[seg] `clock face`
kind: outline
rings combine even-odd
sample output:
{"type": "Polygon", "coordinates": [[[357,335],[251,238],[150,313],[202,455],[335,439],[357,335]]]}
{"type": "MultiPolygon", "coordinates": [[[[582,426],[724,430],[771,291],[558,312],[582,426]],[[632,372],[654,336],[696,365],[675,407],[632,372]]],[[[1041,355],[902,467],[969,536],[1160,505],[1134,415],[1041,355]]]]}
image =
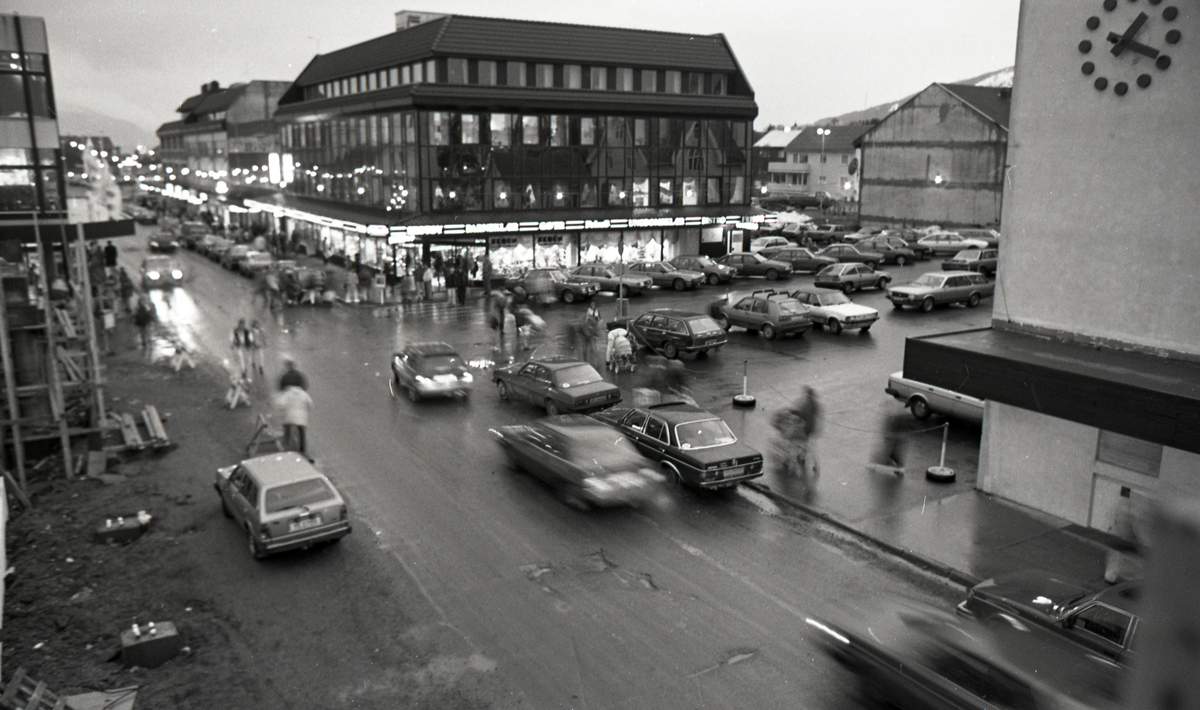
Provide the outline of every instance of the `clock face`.
{"type": "Polygon", "coordinates": [[[1118,96],[1125,96],[1134,85],[1140,90],[1148,89],[1171,65],[1170,50],[1182,40],[1182,33],[1175,27],[1179,12],[1176,6],[1163,4],[1163,0],[1103,0],[1100,13],[1086,18],[1086,38],[1079,43],[1078,50],[1085,58],[1080,69],[1097,91],[1104,92],[1110,89],[1118,96]]]}

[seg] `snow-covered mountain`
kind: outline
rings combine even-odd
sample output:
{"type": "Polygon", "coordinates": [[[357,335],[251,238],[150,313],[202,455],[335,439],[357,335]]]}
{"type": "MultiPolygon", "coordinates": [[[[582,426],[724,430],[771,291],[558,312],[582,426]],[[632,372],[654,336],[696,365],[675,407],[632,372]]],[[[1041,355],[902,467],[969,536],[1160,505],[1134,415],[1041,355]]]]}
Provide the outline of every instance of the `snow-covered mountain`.
{"type": "MultiPolygon", "coordinates": [[[[862,110],[814,121],[812,125],[844,125],[858,123],[874,123],[885,117],[911,98],[914,94],[899,99],[862,110]]],[[[952,81],[941,83],[996,87],[1012,87],[1014,67],[1009,67],[964,80],[952,81]]]]}
{"type": "Polygon", "coordinates": [[[62,135],[107,136],[123,152],[132,152],[140,145],[151,147],[157,146],[158,140],[153,131],[129,121],[99,113],[85,107],[60,104],[58,114],[59,130],[62,135]]]}

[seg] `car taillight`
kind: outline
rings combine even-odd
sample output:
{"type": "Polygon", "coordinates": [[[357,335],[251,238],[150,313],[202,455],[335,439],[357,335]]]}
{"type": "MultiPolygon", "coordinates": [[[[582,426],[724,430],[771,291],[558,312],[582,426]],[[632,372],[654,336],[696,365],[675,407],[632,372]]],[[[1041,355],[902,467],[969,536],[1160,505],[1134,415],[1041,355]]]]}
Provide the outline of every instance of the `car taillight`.
{"type": "Polygon", "coordinates": [[[347,506],[343,504],[340,506],[339,513],[339,520],[343,521],[348,519],[348,511],[347,506]]]}

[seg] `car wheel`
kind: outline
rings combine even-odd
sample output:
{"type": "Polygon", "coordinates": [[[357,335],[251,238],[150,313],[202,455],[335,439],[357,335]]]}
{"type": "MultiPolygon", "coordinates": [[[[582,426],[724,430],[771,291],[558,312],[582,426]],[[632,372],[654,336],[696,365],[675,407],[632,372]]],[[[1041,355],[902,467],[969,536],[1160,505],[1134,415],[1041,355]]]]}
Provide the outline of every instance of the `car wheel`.
{"type": "Polygon", "coordinates": [[[254,559],[260,560],[266,557],[266,553],[260,545],[251,530],[247,527],[248,548],[249,552],[254,559]]]}
{"type": "Polygon", "coordinates": [[[872,270],[876,269],[878,265],[877,262],[873,261],[868,261],[864,263],[866,264],[865,265],[872,270]]]}
{"type": "Polygon", "coordinates": [[[854,290],[854,284],[851,282],[846,282],[842,284],[842,290],[846,295],[850,295],[854,290]]]}
{"type": "Polygon", "coordinates": [[[773,269],[768,269],[765,275],[767,280],[772,281],[779,279],[779,274],[777,270],[773,269]]]}
{"type": "Polygon", "coordinates": [[[503,381],[497,381],[497,391],[498,395],[501,400],[508,400],[510,396],[509,386],[503,381]]]}
{"type": "Polygon", "coordinates": [[[660,470],[666,479],[666,484],[673,489],[680,489],[683,485],[683,480],[681,475],[677,469],[672,465],[667,463],[660,464],[660,470]]]}
{"type": "Polygon", "coordinates": [[[720,283],[720,279],[719,274],[711,273],[707,275],[706,281],[710,285],[717,285],[720,283]]]}
{"type": "Polygon", "coordinates": [[[570,289],[565,289],[562,293],[560,297],[563,302],[568,304],[573,303],[578,299],[574,291],[570,289]]]}
{"type": "Polygon", "coordinates": [[[890,279],[886,278],[880,278],[876,283],[877,288],[884,291],[890,282],[890,279]]]}
{"type": "Polygon", "coordinates": [[[673,343],[668,342],[663,347],[663,355],[669,359],[676,359],[679,355],[679,351],[676,345],[673,343]]]}
{"type": "Polygon", "coordinates": [[[548,416],[558,416],[561,412],[558,403],[551,399],[547,399],[545,403],[545,410],[548,416]]]}
{"type": "Polygon", "coordinates": [[[903,267],[907,262],[907,258],[903,255],[897,255],[895,262],[897,267],[903,267]]]}
{"type": "Polygon", "coordinates": [[[839,321],[834,318],[830,318],[827,323],[828,328],[830,333],[834,335],[838,335],[842,331],[842,327],[839,321]]]}
{"type": "Polygon", "coordinates": [[[619,297],[624,298],[628,298],[630,295],[630,290],[628,286],[624,285],[620,285],[617,292],[619,297]]]}
{"type": "Polygon", "coordinates": [[[568,484],[563,484],[556,489],[557,497],[566,505],[579,511],[586,511],[590,509],[590,505],[579,493],[574,490],[574,487],[568,484]]]}
{"type": "Polygon", "coordinates": [[[221,499],[221,508],[223,516],[227,518],[233,518],[232,512],[228,506],[228,505],[222,494],[221,499]]]}
{"type": "Polygon", "coordinates": [[[932,413],[927,401],[920,397],[915,397],[910,400],[910,408],[914,417],[923,421],[929,419],[932,413]]]}
{"type": "Polygon", "coordinates": [[[903,306],[904,307],[902,303],[893,301],[892,304],[894,309],[899,310],[903,310],[903,306]]]}
{"type": "Polygon", "coordinates": [[[967,306],[973,308],[978,306],[981,299],[979,293],[971,293],[967,300],[967,306]]]}
{"type": "Polygon", "coordinates": [[[935,300],[931,297],[927,297],[922,301],[921,306],[921,310],[924,312],[929,312],[933,310],[935,305],[935,300]]]}
{"type": "Polygon", "coordinates": [[[768,340],[774,340],[777,334],[775,327],[769,323],[764,323],[760,330],[761,334],[768,340]]]}
{"type": "Polygon", "coordinates": [[[522,287],[516,287],[513,291],[514,300],[519,303],[523,303],[528,299],[528,294],[526,290],[522,287]]]}
{"type": "Polygon", "coordinates": [[[681,291],[686,290],[687,286],[686,282],[682,279],[676,279],[673,281],[672,286],[675,291],[681,291]]]}
{"type": "Polygon", "coordinates": [[[716,316],[715,320],[720,327],[725,331],[729,331],[731,327],[730,321],[724,314],[716,316]]]}

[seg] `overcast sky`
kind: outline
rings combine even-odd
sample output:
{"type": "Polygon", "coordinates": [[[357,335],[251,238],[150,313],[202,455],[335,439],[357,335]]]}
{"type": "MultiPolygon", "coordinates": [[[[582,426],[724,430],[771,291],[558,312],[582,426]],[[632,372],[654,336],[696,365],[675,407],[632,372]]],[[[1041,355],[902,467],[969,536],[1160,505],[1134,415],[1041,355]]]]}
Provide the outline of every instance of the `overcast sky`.
{"type": "Polygon", "coordinates": [[[755,127],[809,122],[902,98],[936,81],[953,82],[1013,65],[1019,0],[555,0],[388,0],[6,0],[2,11],[46,18],[57,100],[64,110],[80,106],[139,125],[151,141],[156,126],[176,118],[175,107],[213,79],[223,85],[254,80],[293,80],[316,52],[329,52],[394,31],[394,12],[404,9],[706,34],[725,33],[756,94],[759,112],[755,127]]]}

